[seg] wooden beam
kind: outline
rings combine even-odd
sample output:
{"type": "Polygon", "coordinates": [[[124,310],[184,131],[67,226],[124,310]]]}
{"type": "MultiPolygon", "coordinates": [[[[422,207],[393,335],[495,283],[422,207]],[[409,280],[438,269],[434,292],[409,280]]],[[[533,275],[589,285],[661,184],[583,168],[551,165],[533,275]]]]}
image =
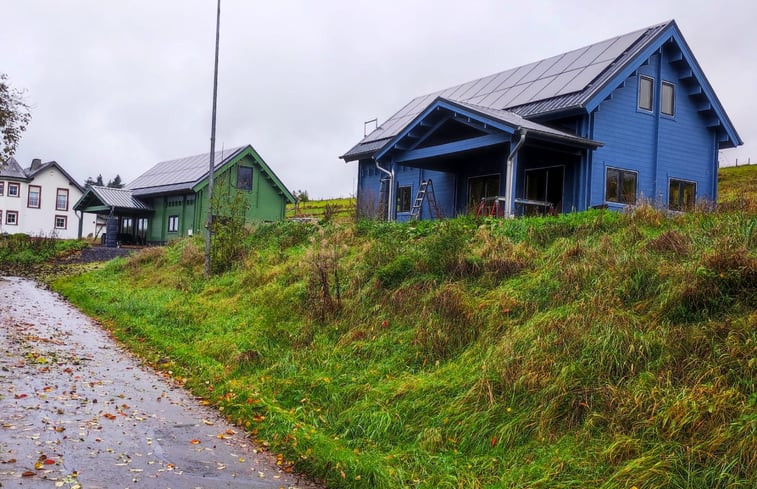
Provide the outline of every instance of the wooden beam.
{"type": "Polygon", "coordinates": [[[399,155],[395,160],[398,163],[430,158],[482,148],[504,143],[510,140],[510,135],[504,134],[492,134],[474,138],[428,147],[407,151],[399,155]]]}

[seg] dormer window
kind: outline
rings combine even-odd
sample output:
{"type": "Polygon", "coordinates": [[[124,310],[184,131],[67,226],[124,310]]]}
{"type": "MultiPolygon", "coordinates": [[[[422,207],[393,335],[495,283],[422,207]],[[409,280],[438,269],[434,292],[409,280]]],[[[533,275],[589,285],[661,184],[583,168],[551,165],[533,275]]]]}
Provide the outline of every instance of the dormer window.
{"type": "Polygon", "coordinates": [[[652,111],[653,105],[653,95],[654,91],[653,88],[654,82],[653,78],[645,76],[640,76],[639,79],[638,108],[643,110],[652,111]]]}
{"type": "Polygon", "coordinates": [[[661,95],[661,113],[672,117],[675,113],[675,87],[672,83],[668,82],[662,82],[661,95]]]}

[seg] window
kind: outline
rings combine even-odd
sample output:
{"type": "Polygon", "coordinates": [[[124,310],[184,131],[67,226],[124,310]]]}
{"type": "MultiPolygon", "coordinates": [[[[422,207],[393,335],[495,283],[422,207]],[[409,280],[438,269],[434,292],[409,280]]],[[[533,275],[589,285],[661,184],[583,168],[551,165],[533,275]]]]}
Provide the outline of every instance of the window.
{"type": "Polygon", "coordinates": [[[237,168],[237,189],[250,190],[252,189],[253,170],[251,167],[239,166],[237,168]]]}
{"type": "Polygon", "coordinates": [[[17,225],[18,223],[18,212],[16,211],[6,211],[6,221],[5,221],[7,225],[17,225]]]}
{"type": "Polygon", "coordinates": [[[168,232],[178,232],[179,215],[173,215],[168,217],[168,232]]]}
{"type": "Polygon", "coordinates": [[[638,107],[645,110],[652,111],[653,105],[653,85],[654,81],[651,77],[643,76],[639,76],[639,83],[638,107]]]}
{"type": "Polygon", "coordinates": [[[411,186],[399,186],[397,193],[397,213],[410,212],[411,208],[411,186]]]}
{"type": "Polygon", "coordinates": [[[680,180],[671,178],[669,182],[669,210],[686,211],[693,209],[696,198],[696,183],[688,181],[680,180]]]}
{"type": "Polygon", "coordinates": [[[636,204],[637,179],[637,172],[612,168],[607,168],[606,173],[606,188],[605,201],[626,204],[636,204]]]}
{"type": "Polygon", "coordinates": [[[473,209],[476,209],[480,205],[481,199],[493,197],[499,195],[500,181],[499,173],[494,175],[468,178],[468,206],[473,209]]]}
{"type": "Polygon", "coordinates": [[[675,86],[671,83],[667,82],[663,82],[661,90],[661,112],[666,115],[673,116],[675,112],[675,86]]]}
{"type": "Polygon", "coordinates": [[[4,182],[0,182],[0,196],[3,196],[4,194],[4,182]]]}
{"type": "Polygon", "coordinates": [[[133,219],[129,217],[124,217],[121,220],[120,226],[121,224],[120,231],[121,233],[131,235],[133,232],[133,219]]]}
{"type": "Polygon", "coordinates": [[[28,194],[27,207],[32,208],[40,208],[40,201],[41,187],[37,186],[29,185],[28,190],[28,194]]]}
{"type": "Polygon", "coordinates": [[[55,229],[66,229],[67,227],[67,216],[56,215],[55,218],[55,229]]]}
{"type": "Polygon", "coordinates": [[[56,202],[56,210],[68,211],[68,201],[69,193],[68,189],[62,189],[57,189],[56,202]]]}
{"type": "Polygon", "coordinates": [[[19,197],[20,195],[20,184],[16,183],[9,182],[8,185],[8,194],[6,195],[13,197],[19,197]]]}

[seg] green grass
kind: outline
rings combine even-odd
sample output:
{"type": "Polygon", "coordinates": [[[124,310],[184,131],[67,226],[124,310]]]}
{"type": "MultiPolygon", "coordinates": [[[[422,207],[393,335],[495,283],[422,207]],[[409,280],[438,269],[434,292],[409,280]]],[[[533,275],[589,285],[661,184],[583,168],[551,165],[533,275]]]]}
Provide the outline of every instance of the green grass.
{"type": "Polygon", "coordinates": [[[291,463],[332,487],[507,488],[754,488],[757,464],[757,215],[742,206],[725,206],[725,210],[667,217],[648,206],[626,214],[598,210],[549,218],[502,220],[465,218],[406,224],[362,222],[331,225],[285,222],[256,227],[245,242],[246,258],[228,273],[205,280],[202,276],[201,241],[186,240],[114,261],[99,270],[58,280],[53,287],[110,328],[116,336],[149,361],[170,358],[158,367],[171,371],[190,388],[291,463]]]}
{"type": "Polygon", "coordinates": [[[305,202],[301,202],[297,208],[292,204],[288,204],[286,208],[286,218],[299,217],[309,217],[323,221],[325,215],[332,214],[332,217],[341,221],[347,221],[353,219],[355,214],[356,202],[354,198],[337,198],[335,199],[313,200],[305,202]]]}
{"type": "Polygon", "coordinates": [[[0,266],[23,266],[40,264],[46,261],[66,255],[80,250],[88,245],[85,241],[69,240],[58,240],[53,237],[37,236],[31,236],[24,234],[0,235],[0,266]]]}

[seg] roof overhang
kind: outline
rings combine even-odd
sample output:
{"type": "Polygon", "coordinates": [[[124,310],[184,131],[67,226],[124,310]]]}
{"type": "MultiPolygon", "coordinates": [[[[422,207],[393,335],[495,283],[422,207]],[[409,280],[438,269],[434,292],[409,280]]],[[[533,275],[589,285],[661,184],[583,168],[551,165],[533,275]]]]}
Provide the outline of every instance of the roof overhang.
{"type": "Polygon", "coordinates": [[[386,142],[372,157],[377,161],[390,160],[404,164],[436,157],[451,155],[511,142],[515,135],[525,132],[532,138],[568,146],[582,148],[597,148],[601,143],[570,134],[523,118],[511,112],[500,110],[489,109],[438,97],[432,102],[398,134],[386,142]],[[478,130],[479,135],[430,146],[422,146],[444,123],[454,120],[478,130]]]}
{"type": "Polygon", "coordinates": [[[122,189],[109,189],[105,187],[92,186],[87,189],[78,201],[74,204],[73,209],[77,211],[98,214],[115,214],[138,215],[144,215],[153,213],[154,211],[151,207],[133,196],[130,191],[122,189]]]}

